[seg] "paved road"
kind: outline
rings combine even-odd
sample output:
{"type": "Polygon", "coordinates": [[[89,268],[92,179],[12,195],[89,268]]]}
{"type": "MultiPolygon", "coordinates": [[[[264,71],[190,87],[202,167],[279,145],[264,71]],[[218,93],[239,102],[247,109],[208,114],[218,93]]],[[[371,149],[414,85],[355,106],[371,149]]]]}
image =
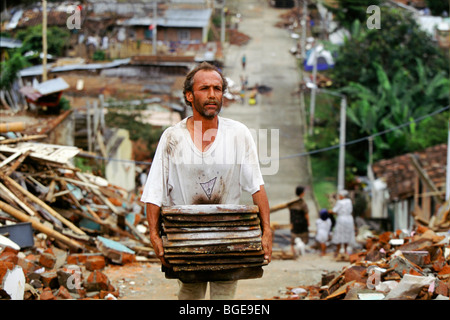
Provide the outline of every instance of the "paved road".
{"type": "MultiPolygon", "coordinates": [[[[240,75],[248,76],[248,86],[265,85],[272,88],[270,95],[259,95],[258,104],[254,105],[235,103],[223,109],[222,116],[235,119],[244,123],[257,134],[258,139],[266,135],[259,129],[267,129],[267,138],[273,144],[267,147],[268,151],[261,154],[274,155],[269,152],[276,142],[276,133],[270,130],[278,130],[279,144],[279,161],[274,160],[266,165],[262,165],[264,172],[269,173],[264,175],[265,182],[271,206],[288,201],[295,197],[295,187],[300,184],[308,185],[311,180],[308,175],[307,166],[307,157],[289,157],[304,152],[302,133],[302,116],[299,95],[292,94],[298,89],[299,75],[297,68],[297,62],[294,56],[290,54],[289,49],[295,44],[295,40],[291,38],[288,30],[275,27],[276,22],[280,20],[279,15],[287,11],[284,9],[278,9],[270,7],[265,0],[248,0],[239,2],[242,20],[239,26],[239,30],[252,38],[247,44],[242,46],[232,45],[226,48],[224,74],[240,85],[240,75]],[[242,67],[241,58],[245,53],[247,60],[245,71],[242,67]]],[[[271,221],[283,224],[289,223],[287,208],[272,214],[271,221]]],[[[317,210],[315,202],[311,200],[308,193],[306,197],[311,213],[311,221],[315,221],[317,210]]],[[[251,201],[250,196],[244,195],[242,201],[247,203],[251,201]]],[[[267,145],[264,141],[258,145],[267,145]]],[[[314,229],[314,222],[310,225],[314,229]]]]}

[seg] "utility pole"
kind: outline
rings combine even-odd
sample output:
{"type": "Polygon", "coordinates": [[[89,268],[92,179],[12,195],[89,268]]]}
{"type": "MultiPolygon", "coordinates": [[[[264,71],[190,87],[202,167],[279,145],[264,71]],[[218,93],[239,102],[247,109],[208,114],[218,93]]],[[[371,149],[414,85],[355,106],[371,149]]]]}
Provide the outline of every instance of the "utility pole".
{"type": "Polygon", "coordinates": [[[449,118],[448,127],[448,134],[447,153],[447,158],[446,177],[446,193],[445,197],[446,201],[448,201],[450,197],[450,120],[449,118]]]}
{"type": "Polygon", "coordinates": [[[346,113],[347,101],[346,96],[341,96],[340,117],[340,136],[339,140],[340,144],[339,153],[339,158],[338,179],[338,192],[345,188],[345,155],[346,133],[346,113]]]}
{"type": "Polygon", "coordinates": [[[42,12],[43,16],[42,31],[42,41],[43,65],[42,82],[48,81],[47,80],[47,2],[48,1],[44,0],[42,2],[42,12]]]}
{"type": "Polygon", "coordinates": [[[221,40],[222,48],[224,47],[225,41],[225,0],[222,0],[221,15],[221,40]]]}
{"type": "Polygon", "coordinates": [[[301,49],[302,63],[306,57],[306,43],[307,23],[307,9],[308,11],[307,4],[307,0],[303,0],[302,18],[301,25],[302,29],[301,42],[301,49]]]}
{"type": "MultiPolygon", "coordinates": [[[[304,63],[306,56],[306,46],[307,24],[307,0],[297,0],[302,2],[302,14],[300,24],[302,29],[301,32],[300,45],[301,49],[300,66],[300,86],[301,84],[300,91],[300,104],[302,115],[306,114],[305,110],[305,106],[303,86],[303,80],[304,76],[303,73],[304,63]]],[[[306,121],[304,121],[303,130],[303,135],[307,134],[306,126],[306,121]]],[[[298,3],[298,7],[300,8],[300,3],[298,3]]]]}
{"type": "Polygon", "coordinates": [[[314,122],[315,107],[317,82],[316,80],[317,78],[317,60],[318,48],[316,44],[315,43],[313,50],[311,54],[313,54],[313,77],[312,81],[313,83],[313,87],[311,88],[310,109],[310,115],[309,134],[311,135],[313,134],[314,122]]]}
{"type": "MultiPolygon", "coordinates": [[[[339,149],[339,155],[338,174],[337,191],[343,190],[345,187],[345,156],[346,134],[346,117],[347,101],[347,97],[343,94],[331,90],[323,89],[317,89],[319,93],[327,93],[331,95],[341,97],[340,110],[340,126],[339,149]]],[[[315,87],[315,84],[312,85],[315,87]]],[[[372,153],[370,150],[370,154],[372,153]]]]}
{"type": "Polygon", "coordinates": [[[157,56],[157,0],[154,0],[153,3],[153,24],[152,37],[152,41],[153,55],[157,56]]]}

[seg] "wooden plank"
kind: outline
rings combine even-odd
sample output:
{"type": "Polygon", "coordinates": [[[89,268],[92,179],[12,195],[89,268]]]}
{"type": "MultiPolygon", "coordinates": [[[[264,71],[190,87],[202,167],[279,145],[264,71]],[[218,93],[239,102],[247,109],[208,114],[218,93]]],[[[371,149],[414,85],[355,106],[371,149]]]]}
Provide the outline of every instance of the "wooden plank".
{"type": "Polygon", "coordinates": [[[84,247],[79,243],[54,230],[39,222],[38,220],[34,219],[18,210],[1,201],[0,202],[0,209],[4,211],[18,219],[23,222],[31,222],[33,228],[48,235],[49,236],[61,241],[66,244],[70,247],[81,251],[84,247]]]}
{"type": "Polygon", "coordinates": [[[75,232],[80,234],[85,235],[85,232],[80,229],[70,221],[66,219],[62,216],[56,211],[44,202],[34,195],[26,190],[18,183],[11,178],[0,173],[0,176],[4,181],[13,186],[19,191],[26,196],[32,201],[36,203],[42,207],[54,217],[60,221],[68,227],[75,232]]]}
{"type": "MultiPolygon", "coordinates": [[[[163,227],[170,227],[197,228],[206,227],[211,228],[212,225],[211,222],[206,222],[200,221],[196,222],[186,221],[173,221],[167,220],[163,217],[163,224],[162,222],[163,227]]],[[[260,226],[260,220],[257,216],[255,219],[244,220],[240,221],[222,221],[214,222],[214,227],[225,227],[248,226],[260,226]]]]}
{"type": "Polygon", "coordinates": [[[238,214],[216,215],[203,215],[200,214],[196,215],[176,215],[166,216],[163,218],[172,221],[181,221],[204,222],[217,222],[232,221],[251,220],[256,218],[258,216],[255,214],[238,214]]]}
{"type": "Polygon", "coordinates": [[[165,233],[190,233],[194,232],[198,233],[209,232],[231,232],[246,231],[255,230],[259,229],[259,226],[231,226],[215,227],[217,226],[206,228],[208,227],[197,227],[199,228],[191,227],[167,227],[163,224],[163,229],[165,233]]]}
{"type": "Polygon", "coordinates": [[[255,267],[261,266],[267,264],[267,262],[265,263],[253,263],[233,264],[211,265],[195,265],[177,266],[173,266],[173,269],[175,272],[180,271],[219,271],[238,268],[255,267]]]}
{"type": "Polygon", "coordinates": [[[255,251],[262,250],[261,241],[251,241],[253,242],[242,243],[224,244],[210,245],[190,246],[168,247],[164,248],[165,253],[172,253],[209,254],[213,254],[231,252],[236,252],[255,251]]]}
{"type": "MultiPolygon", "coordinates": [[[[244,257],[259,256],[264,255],[264,251],[262,250],[251,250],[253,251],[241,252],[227,252],[217,253],[213,255],[218,258],[237,257],[244,257]]],[[[200,253],[196,254],[172,253],[165,253],[164,257],[168,258],[169,259],[173,258],[175,259],[180,258],[197,259],[202,259],[206,257],[211,257],[211,254],[202,254],[200,253]]]]}
{"type": "Polygon", "coordinates": [[[188,242],[192,240],[196,240],[203,241],[214,240],[237,239],[250,238],[261,236],[261,231],[258,229],[254,230],[245,231],[221,232],[202,232],[180,233],[170,233],[166,235],[169,241],[186,241],[188,242]]]}
{"type": "Polygon", "coordinates": [[[436,193],[436,196],[434,196],[434,197],[440,205],[441,204],[443,203],[443,197],[437,195],[439,192],[438,188],[436,186],[428,175],[428,174],[425,169],[421,166],[418,160],[413,154],[409,154],[410,160],[414,168],[422,182],[434,193],[436,193]]]}
{"type": "Polygon", "coordinates": [[[167,259],[168,262],[173,265],[204,265],[227,264],[236,264],[259,263],[264,263],[264,256],[260,256],[258,257],[247,257],[225,258],[215,258],[199,260],[200,259],[167,259]]]}
{"type": "Polygon", "coordinates": [[[191,283],[213,281],[225,281],[245,279],[250,279],[261,278],[263,275],[263,270],[261,266],[252,267],[223,270],[222,272],[210,271],[194,272],[190,272],[182,271],[176,272],[170,269],[163,267],[163,271],[167,279],[179,279],[185,283],[191,283]]]}
{"type": "Polygon", "coordinates": [[[258,206],[254,205],[234,205],[218,204],[216,205],[182,205],[166,207],[161,207],[161,213],[163,216],[170,215],[196,215],[200,214],[207,215],[231,214],[248,213],[258,213],[259,211],[258,206]]]}
{"type": "Polygon", "coordinates": [[[202,240],[180,241],[172,241],[168,240],[166,236],[162,237],[164,247],[185,247],[194,246],[199,247],[197,246],[220,245],[224,245],[242,243],[249,243],[254,242],[261,241],[261,238],[259,237],[235,239],[222,239],[202,240]]]}
{"type": "Polygon", "coordinates": [[[0,190],[6,194],[14,201],[25,211],[31,216],[35,216],[35,212],[29,207],[12,192],[5,186],[0,182],[0,190]]]}
{"type": "Polygon", "coordinates": [[[28,156],[31,152],[31,150],[28,150],[22,154],[5,172],[6,175],[9,176],[19,167],[28,156]]]}

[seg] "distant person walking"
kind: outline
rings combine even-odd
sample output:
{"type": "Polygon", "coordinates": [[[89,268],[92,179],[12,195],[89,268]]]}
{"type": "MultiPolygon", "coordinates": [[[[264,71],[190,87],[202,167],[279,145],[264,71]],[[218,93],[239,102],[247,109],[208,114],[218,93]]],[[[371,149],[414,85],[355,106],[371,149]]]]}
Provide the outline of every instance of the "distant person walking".
{"type": "Polygon", "coordinates": [[[353,206],[351,201],[348,197],[348,190],[341,190],[338,194],[338,199],[335,205],[331,211],[337,215],[335,227],[333,233],[333,237],[332,241],[336,246],[336,257],[340,252],[341,247],[343,244],[344,251],[347,252],[347,246],[355,243],[355,231],[354,220],[352,214],[353,210],[353,206]]]}
{"type": "Polygon", "coordinates": [[[245,53],[242,57],[242,66],[243,70],[245,70],[246,64],[246,56],[245,53]]]}

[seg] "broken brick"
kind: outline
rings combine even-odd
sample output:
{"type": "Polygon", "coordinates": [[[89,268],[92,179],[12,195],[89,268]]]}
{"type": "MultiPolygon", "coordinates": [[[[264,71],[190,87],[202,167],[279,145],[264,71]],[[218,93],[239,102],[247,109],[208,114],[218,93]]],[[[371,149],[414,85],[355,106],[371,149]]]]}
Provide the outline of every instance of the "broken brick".
{"type": "Polygon", "coordinates": [[[60,286],[56,294],[56,297],[62,299],[73,299],[72,295],[70,293],[65,286],[60,286]]]}
{"type": "Polygon", "coordinates": [[[55,271],[47,271],[49,272],[44,272],[40,274],[40,279],[44,287],[48,287],[52,289],[55,289],[59,287],[59,284],[57,274],[55,271]]]}
{"type": "Polygon", "coordinates": [[[446,264],[448,265],[443,266],[438,273],[438,275],[450,275],[450,265],[446,264]]]}
{"type": "Polygon", "coordinates": [[[106,264],[106,262],[104,256],[95,255],[97,256],[88,256],[85,265],[87,270],[92,271],[97,270],[101,270],[105,268],[106,264]]]}
{"type": "Polygon", "coordinates": [[[43,253],[42,253],[39,259],[39,263],[44,267],[48,269],[53,269],[56,263],[56,258],[54,254],[46,252],[45,252],[43,253]]]}
{"type": "Polygon", "coordinates": [[[82,284],[82,272],[80,268],[76,265],[66,265],[66,266],[62,268],[57,271],[58,281],[60,285],[65,287],[66,288],[71,292],[77,292],[77,290],[81,288],[82,284]]]}
{"type": "Polygon", "coordinates": [[[26,259],[27,258],[21,258],[19,257],[17,261],[17,265],[21,266],[23,270],[26,275],[33,272],[41,267],[34,262],[34,261],[26,259]]]}
{"type": "Polygon", "coordinates": [[[49,288],[44,288],[41,294],[40,295],[40,300],[56,300],[56,298],[53,293],[51,289],[49,288]]]}
{"type": "Polygon", "coordinates": [[[3,281],[3,278],[7,272],[9,270],[13,270],[14,266],[15,266],[14,263],[13,263],[9,261],[0,261],[0,285],[3,281]]]}
{"type": "Polygon", "coordinates": [[[449,297],[449,292],[450,288],[449,285],[442,281],[438,280],[436,280],[434,293],[449,297]]]}
{"type": "Polygon", "coordinates": [[[98,270],[93,270],[88,277],[85,282],[85,287],[87,291],[98,291],[103,290],[107,291],[110,283],[108,278],[105,274],[98,270]]]}
{"type": "Polygon", "coordinates": [[[428,251],[402,251],[403,256],[411,262],[421,267],[422,267],[431,263],[430,255],[428,251]]]}
{"type": "Polygon", "coordinates": [[[379,236],[379,240],[381,243],[385,243],[385,244],[389,243],[390,239],[391,239],[393,234],[391,233],[393,232],[385,232],[379,236]]]}
{"type": "Polygon", "coordinates": [[[348,268],[347,268],[344,273],[344,281],[346,282],[357,281],[355,282],[365,283],[367,282],[368,276],[366,267],[362,266],[352,266],[348,268]]]}
{"type": "Polygon", "coordinates": [[[18,254],[19,251],[9,247],[5,247],[1,253],[0,254],[0,261],[4,261],[11,262],[15,264],[17,264],[18,254]]]}

